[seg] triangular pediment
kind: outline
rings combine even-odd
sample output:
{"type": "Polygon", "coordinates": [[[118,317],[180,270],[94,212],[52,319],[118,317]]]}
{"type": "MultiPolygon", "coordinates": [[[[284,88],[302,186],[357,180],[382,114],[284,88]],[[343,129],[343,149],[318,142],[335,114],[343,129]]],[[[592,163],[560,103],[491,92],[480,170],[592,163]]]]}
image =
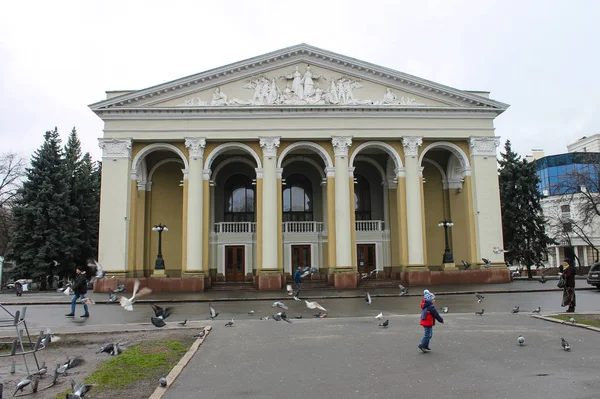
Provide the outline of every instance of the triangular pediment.
{"type": "Polygon", "coordinates": [[[138,91],[119,93],[113,97],[90,106],[95,111],[119,108],[149,108],[154,109],[169,108],[290,107],[322,106],[327,107],[340,107],[359,106],[363,107],[482,108],[492,109],[498,112],[504,111],[509,106],[479,95],[445,86],[396,71],[302,44],[138,91]]]}

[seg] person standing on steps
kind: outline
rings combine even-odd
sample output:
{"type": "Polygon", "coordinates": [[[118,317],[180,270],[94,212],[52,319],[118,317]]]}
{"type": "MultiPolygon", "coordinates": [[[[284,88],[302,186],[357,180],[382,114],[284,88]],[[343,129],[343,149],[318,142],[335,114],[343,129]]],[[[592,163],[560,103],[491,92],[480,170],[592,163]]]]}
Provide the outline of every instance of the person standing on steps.
{"type": "Polygon", "coordinates": [[[571,313],[575,312],[576,301],[575,292],[575,274],[574,263],[571,258],[565,258],[562,265],[559,268],[559,276],[563,277],[565,281],[565,285],[563,288],[563,294],[561,306],[564,307],[568,306],[567,312],[571,313]]]}
{"type": "MultiPolygon", "coordinates": [[[[77,298],[83,300],[87,298],[87,284],[86,269],[82,266],[78,266],[76,270],[77,277],[74,285],[72,288],[74,292],[71,302],[71,313],[64,315],[67,317],[74,317],[77,298]]],[[[79,317],[85,318],[89,317],[89,313],[88,306],[85,302],[82,302],[84,309],[84,314],[79,317]]]]}

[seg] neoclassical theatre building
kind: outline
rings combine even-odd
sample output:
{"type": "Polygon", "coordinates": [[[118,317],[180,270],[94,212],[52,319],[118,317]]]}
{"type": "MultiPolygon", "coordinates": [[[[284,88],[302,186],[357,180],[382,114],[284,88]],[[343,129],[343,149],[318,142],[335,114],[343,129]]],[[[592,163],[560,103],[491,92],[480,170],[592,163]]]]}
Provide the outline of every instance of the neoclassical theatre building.
{"type": "MultiPolygon", "coordinates": [[[[504,282],[510,280],[502,255],[493,249],[503,246],[496,157],[499,140],[494,133],[493,119],[509,107],[489,98],[488,92],[460,90],[349,57],[302,44],[141,90],[107,92],[107,99],[89,106],[105,122],[104,137],[99,139],[103,154],[99,259],[109,274],[122,278],[138,278],[155,290],[203,291],[215,283],[253,284],[258,290],[281,289],[297,265],[317,268],[312,278],[338,288],[358,286],[364,272],[374,279],[400,280],[405,284],[432,284],[474,282],[504,282]],[[158,225],[167,225],[159,240],[165,269],[155,269],[159,246],[158,225]],[[482,267],[482,257],[491,259],[491,268],[482,267]],[[453,222],[447,229],[438,225],[443,221],[453,222]],[[462,260],[473,265],[464,271],[462,260]],[[448,245],[450,258],[444,256],[448,245]]],[[[96,286],[96,291],[109,289],[110,279],[96,286]]]]}

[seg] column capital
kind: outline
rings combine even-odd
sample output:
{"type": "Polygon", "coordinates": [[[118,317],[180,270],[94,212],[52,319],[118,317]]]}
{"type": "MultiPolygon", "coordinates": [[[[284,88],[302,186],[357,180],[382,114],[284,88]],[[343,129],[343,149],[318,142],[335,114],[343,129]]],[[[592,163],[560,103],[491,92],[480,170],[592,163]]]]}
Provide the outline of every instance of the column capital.
{"type": "Polygon", "coordinates": [[[185,146],[189,151],[189,157],[195,160],[199,159],[203,159],[204,155],[204,151],[206,144],[206,139],[202,137],[185,137],[185,146]]]}
{"type": "Polygon", "coordinates": [[[259,137],[259,142],[263,152],[263,157],[276,157],[277,151],[278,146],[279,148],[280,142],[280,137],[275,137],[269,136],[271,137],[259,137]]]}
{"type": "Polygon", "coordinates": [[[406,172],[404,167],[399,167],[394,169],[396,179],[401,178],[405,178],[406,176],[406,172]]]}
{"type": "Polygon", "coordinates": [[[347,157],[349,148],[352,144],[352,136],[332,136],[332,144],[334,149],[334,153],[335,157],[347,157]]]}
{"type": "Polygon", "coordinates": [[[263,168],[255,168],[256,176],[257,179],[262,179],[263,177],[263,168]]]}
{"type": "Polygon", "coordinates": [[[211,174],[212,174],[212,170],[210,169],[203,169],[203,171],[202,176],[203,180],[210,180],[211,174]]]}
{"type": "Polygon", "coordinates": [[[422,146],[422,142],[423,137],[419,136],[407,136],[402,138],[402,142],[404,149],[405,157],[410,157],[415,158],[418,154],[418,147],[422,146]]]}
{"type": "Polygon", "coordinates": [[[183,174],[183,180],[186,181],[188,180],[188,171],[189,173],[188,169],[181,169],[181,170],[183,174]]]}
{"type": "Polygon", "coordinates": [[[99,146],[103,151],[102,158],[109,158],[115,161],[120,158],[121,159],[127,159],[131,158],[132,138],[121,139],[113,138],[98,138],[99,146]]]}
{"type": "Polygon", "coordinates": [[[480,136],[471,136],[469,141],[470,151],[471,156],[482,156],[486,157],[491,156],[496,157],[496,149],[500,143],[500,137],[480,136]]]}
{"type": "Polygon", "coordinates": [[[350,177],[354,177],[354,175],[355,167],[350,167],[349,166],[348,171],[350,177]]]}
{"type": "Polygon", "coordinates": [[[277,179],[282,179],[283,168],[278,168],[276,169],[277,179]]]}
{"type": "Polygon", "coordinates": [[[335,168],[333,167],[327,167],[325,168],[326,176],[327,178],[331,178],[335,177],[335,168]]]}

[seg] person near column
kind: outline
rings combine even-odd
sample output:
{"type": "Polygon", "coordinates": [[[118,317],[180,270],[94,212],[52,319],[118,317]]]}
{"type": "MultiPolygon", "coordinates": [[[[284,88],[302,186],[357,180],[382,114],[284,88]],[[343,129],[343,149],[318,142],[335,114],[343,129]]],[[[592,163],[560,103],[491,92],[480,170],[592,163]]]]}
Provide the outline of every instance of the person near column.
{"type": "Polygon", "coordinates": [[[74,286],[72,287],[74,294],[71,301],[71,313],[64,315],[67,317],[74,317],[76,304],[77,299],[81,299],[84,309],[84,314],[79,317],[85,318],[89,317],[89,313],[88,306],[83,300],[87,298],[87,284],[86,269],[82,266],[78,266],[76,270],[77,277],[74,286]]]}
{"type": "Polygon", "coordinates": [[[575,292],[575,274],[574,263],[571,258],[565,258],[562,265],[559,268],[559,276],[563,277],[565,281],[565,284],[563,288],[563,293],[561,306],[565,307],[569,306],[566,312],[570,313],[575,312],[576,301],[575,292]]]}
{"type": "Polygon", "coordinates": [[[299,300],[299,292],[301,291],[302,285],[302,278],[301,274],[302,274],[301,268],[302,267],[298,266],[294,274],[294,282],[296,286],[296,292],[294,296],[294,300],[299,300]]]}

